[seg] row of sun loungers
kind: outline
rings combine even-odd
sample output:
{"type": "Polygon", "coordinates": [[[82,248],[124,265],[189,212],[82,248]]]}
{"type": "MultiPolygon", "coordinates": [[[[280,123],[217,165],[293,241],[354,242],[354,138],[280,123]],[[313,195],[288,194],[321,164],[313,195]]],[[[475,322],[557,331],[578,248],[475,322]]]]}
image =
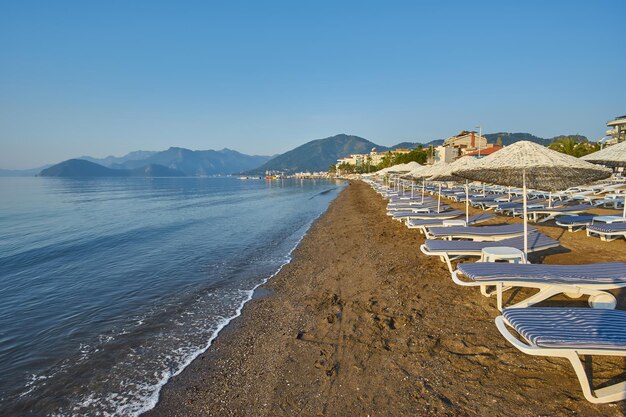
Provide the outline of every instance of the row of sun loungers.
{"type": "MultiPolygon", "coordinates": [[[[530,355],[560,357],[568,359],[575,371],[586,399],[594,403],[605,403],[626,399],[626,381],[594,390],[579,355],[626,356],[626,311],[615,311],[616,299],[609,291],[626,286],[626,263],[615,262],[580,265],[554,265],[530,264],[523,256],[518,263],[487,262],[459,263],[453,268],[452,262],[470,257],[480,257],[484,250],[496,246],[522,250],[524,240],[524,231],[519,224],[474,227],[473,225],[492,219],[495,215],[487,213],[471,216],[465,226],[445,225],[464,213],[450,209],[444,213],[422,213],[426,218],[409,218],[405,220],[408,227],[418,229],[428,238],[420,248],[423,253],[430,256],[439,256],[446,264],[455,283],[467,287],[478,287],[484,296],[496,295],[497,309],[503,313],[495,319],[496,326],[505,339],[521,351],[530,355]],[[540,308],[532,306],[559,294],[574,298],[586,295],[591,308],[540,308]],[[504,292],[523,288],[533,288],[537,292],[505,308],[504,292]]],[[[626,223],[615,216],[570,215],[581,213],[592,207],[588,204],[556,204],[545,208],[544,201],[536,199],[534,203],[543,205],[530,210],[532,219],[539,222],[551,220],[558,216],[557,224],[572,229],[586,227],[588,235],[596,235],[605,240],[613,240],[626,235],[626,223]]],[[[517,214],[517,203],[503,203],[495,200],[506,198],[501,194],[492,196],[469,197],[473,205],[517,214]]],[[[528,227],[528,253],[558,247],[559,241],[539,233],[536,228],[528,227]]],[[[457,193],[448,193],[452,199],[465,200],[457,193]]],[[[598,189],[571,191],[599,193],[598,189]]],[[[544,198],[543,193],[535,193],[537,197],[544,198]]],[[[517,190],[508,190],[514,196],[517,190]]],[[[489,192],[499,192],[496,187],[489,192]]]]}

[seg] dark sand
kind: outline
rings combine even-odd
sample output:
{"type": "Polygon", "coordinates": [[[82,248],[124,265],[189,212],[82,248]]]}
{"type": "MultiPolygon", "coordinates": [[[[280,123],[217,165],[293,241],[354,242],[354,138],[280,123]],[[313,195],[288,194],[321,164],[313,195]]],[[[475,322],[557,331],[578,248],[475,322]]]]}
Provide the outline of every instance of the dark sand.
{"type": "MultiPolygon", "coordinates": [[[[493,321],[498,314],[494,298],[484,298],[477,289],[459,287],[452,282],[446,266],[435,257],[425,257],[418,249],[424,237],[385,215],[386,202],[363,183],[353,182],[332,204],[295,251],[293,261],[265,287],[269,293],[247,304],[242,315],[223,331],[209,350],[163,388],[161,402],[147,416],[502,416],[544,415],[619,416],[626,414],[626,402],[595,406],[585,401],[574,373],[566,359],[527,356],[508,344],[497,331],[493,321]]],[[[585,236],[584,232],[570,233],[549,224],[539,230],[560,240],[566,249],[554,249],[546,256],[533,256],[532,262],[577,263],[626,260],[626,241],[605,242],[585,236]]],[[[593,373],[596,384],[626,377],[626,358],[603,358],[593,361],[593,373]]],[[[584,298],[576,300],[561,298],[547,304],[586,305],[584,298]]],[[[626,293],[617,293],[620,309],[626,309],[626,293]]],[[[520,219],[500,218],[489,223],[515,222],[520,219]]]]}

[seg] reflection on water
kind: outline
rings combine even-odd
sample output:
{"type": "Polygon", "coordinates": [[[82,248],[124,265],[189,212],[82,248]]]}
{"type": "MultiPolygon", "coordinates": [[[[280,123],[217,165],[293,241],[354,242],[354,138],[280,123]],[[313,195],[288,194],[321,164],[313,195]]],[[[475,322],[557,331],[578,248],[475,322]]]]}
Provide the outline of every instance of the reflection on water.
{"type": "Polygon", "coordinates": [[[273,181],[226,178],[89,179],[1,178],[0,183],[0,376],[0,410],[2,415],[30,412],[37,414],[136,414],[155,401],[160,385],[203,350],[217,332],[251,296],[252,289],[278,269],[312,221],[323,212],[342,185],[324,181],[296,180],[273,181]]]}

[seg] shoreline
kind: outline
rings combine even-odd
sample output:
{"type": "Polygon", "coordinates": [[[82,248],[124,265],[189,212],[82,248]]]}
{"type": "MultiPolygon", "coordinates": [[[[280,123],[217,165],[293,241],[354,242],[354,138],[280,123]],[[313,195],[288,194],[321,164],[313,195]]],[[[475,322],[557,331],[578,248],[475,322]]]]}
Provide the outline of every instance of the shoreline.
{"type": "MultiPolygon", "coordinates": [[[[508,345],[492,324],[497,312],[492,299],[482,297],[479,292],[455,286],[444,264],[418,252],[424,237],[385,216],[385,202],[364,183],[352,182],[333,200],[326,211],[314,221],[290,255],[292,259],[259,289],[268,292],[245,303],[241,314],[221,330],[209,348],[162,388],[157,405],[142,416],[249,415],[484,415],[536,414],[623,415],[625,404],[595,405],[585,402],[571,369],[561,360],[529,358],[508,345]]],[[[611,247],[623,248],[623,242],[602,242],[542,225],[554,237],[560,237],[569,251],[554,251],[541,258],[546,263],[584,263],[601,253],[611,253],[611,247]],[[580,255],[579,246],[590,250],[580,255]]],[[[622,369],[621,361],[602,360],[594,376],[601,379],[612,378],[611,371],[622,369]]],[[[624,295],[618,294],[619,308],[624,308],[624,295]]],[[[497,218],[512,223],[518,219],[497,218]]]]}

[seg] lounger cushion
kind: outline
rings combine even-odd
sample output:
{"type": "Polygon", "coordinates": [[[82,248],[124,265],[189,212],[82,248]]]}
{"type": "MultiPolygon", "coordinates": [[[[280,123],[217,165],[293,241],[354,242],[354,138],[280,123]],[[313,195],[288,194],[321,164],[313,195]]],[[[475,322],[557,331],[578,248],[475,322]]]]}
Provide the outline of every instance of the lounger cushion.
{"type": "Polygon", "coordinates": [[[593,349],[626,349],[626,311],[584,308],[532,308],[511,308],[503,310],[503,316],[519,334],[531,343],[539,347],[554,348],[593,349]]]}
{"type": "MultiPolygon", "coordinates": [[[[414,219],[407,221],[409,225],[414,227],[421,226],[427,226],[434,227],[443,225],[443,220],[435,219],[414,219]]],[[[471,216],[469,218],[469,224],[472,224],[489,220],[496,216],[489,213],[480,213],[482,214],[471,216]]]]}
{"type": "Polygon", "coordinates": [[[437,213],[436,212],[426,213],[415,213],[416,217],[434,218],[441,217],[456,217],[464,213],[460,211],[456,210],[455,210],[450,211],[437,213]]]}
{"type": "Polygon", "coordinates": [[[617,223],[613,223],[607,224],[599,223],[595,223],[587,226],[588,230],[601,232],[606,233],[617,233],[626,232],[626,223],[622,222],[617,223]]]}
{"type": "MultiPolygon", "coordinates": [[[[434,236],[438,237],[443,236],[460,235],[483,236],[493,236],[506,235],[524,232],[523,224],[508,224],[506,225],[471,227],[456,226],[448,227],[434,227],[429,229],[429,232],[434,236]]],[[[533,227],[528,227],[528,232],[533,233],[537,231],[537,229],[533,227]]]]}
{"type": "Polygon", "coordinates": [[[517,281],[528,282],[567,284],[573,285],[578,284],[626,283],[626,263],[622,262],[598,263],[593,264],[571,265],[516,264],[508,263],[476,262],[478,263],[462,263],[457,266],[458,270],[466,277],[477,282],[517,281]]]}
{"type": "Polygon", "coordinates": [[[594,208],[593,206],[587,205],[573,205],[571,206],[565,206],[548,208],[548,207],[532,209],[534,208],[528,209],[528,212],[567,212],[582,211],[594,208]]]}
{"type": "MultiPolygon", "coordinates": [[[[457,252],[475,252],[479,255],[484,247],[502,246],[513,247],[520,250],[524,249],[524,236],[519,237],[511,238],[493,242],[481,242],[462,240],[455,240],[453,241],[432,239],[425,242],[425,248],[431,252],[448,252],[452,253],[457,252]]],[[[534,233],[528,235],[528,250],[532,252],[558,246],[560,242],[540,233],[534,233]]]]}
{"type": "Polygon", "coordinates": [[[557,222],[563,225],[585,225],[590,224],[593,220],[595,216],[591,215],[582,215],[578,216],[560,216],[556,218],[557,222]]]}

